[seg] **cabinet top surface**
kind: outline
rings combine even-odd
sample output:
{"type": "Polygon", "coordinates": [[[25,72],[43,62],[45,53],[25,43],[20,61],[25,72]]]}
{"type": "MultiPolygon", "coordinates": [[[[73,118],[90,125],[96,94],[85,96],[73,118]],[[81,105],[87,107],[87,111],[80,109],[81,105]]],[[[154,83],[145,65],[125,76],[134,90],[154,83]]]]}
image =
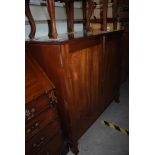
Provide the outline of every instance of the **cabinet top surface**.
{"type": "Polygon", "coordinates": [[[58,44],[62,44],[73,40],[77,40],[83,38],[89,38],[96,37],[101,35],[105,36],[103,35],[108,35],[117,33],[121,33],[125,30],[115,30],[111,31],[102,31],[86,32],[81,31],[79,32],[69,33],[59,34],[57,39],[52,39],[47,36],[42,37],[33,39],[34,40],[30,39],[27,39],[26,42],[29,43],[43,43],[58,44]]]}
{"type": "Polygon", "coordinates": [[[25,60],[25,76],[26,74],[25,79],[25,95],[26,103],[31,101],[32,100],[36,98],[42,94],[49,91],[49,90],[54,89],[54,86],[43,71],[42,70],[35,60],[30,56],[27,54],[26,53],[25,60]]]}

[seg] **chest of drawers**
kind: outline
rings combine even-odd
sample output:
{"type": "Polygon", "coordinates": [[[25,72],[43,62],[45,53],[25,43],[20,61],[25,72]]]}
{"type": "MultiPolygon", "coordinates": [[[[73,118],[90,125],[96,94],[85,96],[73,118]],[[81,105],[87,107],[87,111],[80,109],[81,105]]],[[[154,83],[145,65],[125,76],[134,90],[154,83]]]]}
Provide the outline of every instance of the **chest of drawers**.
{"type": "Polygon", "coordinates": [[[55,88],[51,81],[48,79],[46,75],[37,63],[31,56],[26,53],[26,57],[25,64],[26,68],[25,73],[26,73],[25,86],[25,97],[26,101],[25,110],[25,141],[26,155],[60,155],[60,154],[64,155],[66,154],[68,150],[63,134],[61,127],[61,123],[57,112],[57,99],[55,93],[55,88]]]}

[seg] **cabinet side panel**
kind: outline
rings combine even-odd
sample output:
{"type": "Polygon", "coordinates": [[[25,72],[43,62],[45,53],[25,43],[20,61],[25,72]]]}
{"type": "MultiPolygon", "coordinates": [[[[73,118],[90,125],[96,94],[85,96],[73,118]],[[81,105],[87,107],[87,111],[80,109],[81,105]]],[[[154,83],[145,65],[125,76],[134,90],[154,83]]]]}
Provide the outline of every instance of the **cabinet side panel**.
{"type": "Polygon", "coordinates": [[[71,112],[72,116],[72,123],[73,135],[78,139],[90,126],[97,118],[101,112],[101,106],[103,106],[101,99],[101,74],[100,70],[101,70],[100,66],[101,58],[101,47],[100,41],[97,45],[82,49],[75,52],[71,52],[69,55],[69,61],[68,65],[69,69],[70,87],[72,94],[72,105],[70,105],[71,112]]]}

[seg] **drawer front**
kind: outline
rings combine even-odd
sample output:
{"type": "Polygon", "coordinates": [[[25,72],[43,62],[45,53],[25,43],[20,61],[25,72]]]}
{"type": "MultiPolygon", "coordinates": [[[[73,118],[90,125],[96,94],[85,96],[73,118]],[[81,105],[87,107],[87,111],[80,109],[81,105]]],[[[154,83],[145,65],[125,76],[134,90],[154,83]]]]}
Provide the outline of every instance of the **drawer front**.
{"type": "Polygon", "coordinates": [[[25,132],[26,140],[28,139],[35,134],[42,128],[44,127],[49,123],[55,121],[58,116],[57,115],[56,110],[55,108],[51,108],[49,107],[48,109],[43,112],[38,116],[30,121],[26,124],[26,128],[25,132]]]}
{"type": "Polygon", "coordinates": [[[42,95],[36,99],[31,102],[27,103],[26,106],[25,112],[26,118],[25,117],[26,121],[26,122],[30,120],[40,113],[41,111],[45,110],[48,106],[49,105],[53,106],[57,101],[57,98],[55,96],[55,91],[53,90],[51,91],[47,94],[42,95]]]}
{"type": "Polygon", "coordinates": [[[39,132],[38,133],[38,134],[34,136],[27,142],[26,143],[26,155],[29,155],[36,154],[36,152],[37,152],[41,149],[42,149],[45,144],[52,138],[57,134],[60,133],[60,123],[58,121],[54,121],[56,122],[50,124],[43,129],[39,132]]]}
{"type": "Polygon", "coordinates": [[[47,145],[42,148],[44,149],[42,149],[35,155],[61,155],[63,150],[63,140],[61,134],[58,134],[52,138],[47,144],[47,145]]]}

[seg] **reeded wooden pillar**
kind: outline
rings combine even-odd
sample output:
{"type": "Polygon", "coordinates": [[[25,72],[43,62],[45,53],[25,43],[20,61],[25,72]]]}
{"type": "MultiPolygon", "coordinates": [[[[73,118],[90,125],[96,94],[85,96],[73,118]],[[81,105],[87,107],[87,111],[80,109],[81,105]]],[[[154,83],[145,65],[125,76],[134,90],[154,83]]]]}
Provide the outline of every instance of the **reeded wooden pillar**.
{"type": "Polygon", "coordinates": [[[29,5],[30,0],[25,0],[25,13],[29,21],[30,26],[31,28],[29,36],[30,39],[34,39],[36,30],[36,27],[34,19],[31,13],[31,11],[29,5]]]}
{"type": "Polygon", "coordinates": [[[49,24],[48,22],[49,28],[49,34],[48,34],[50,38],[56,39],[58,35],[57,32],[56,25],[55,10],[54,0],[47,0],[47,7],[50,19],[49,24]]]}

